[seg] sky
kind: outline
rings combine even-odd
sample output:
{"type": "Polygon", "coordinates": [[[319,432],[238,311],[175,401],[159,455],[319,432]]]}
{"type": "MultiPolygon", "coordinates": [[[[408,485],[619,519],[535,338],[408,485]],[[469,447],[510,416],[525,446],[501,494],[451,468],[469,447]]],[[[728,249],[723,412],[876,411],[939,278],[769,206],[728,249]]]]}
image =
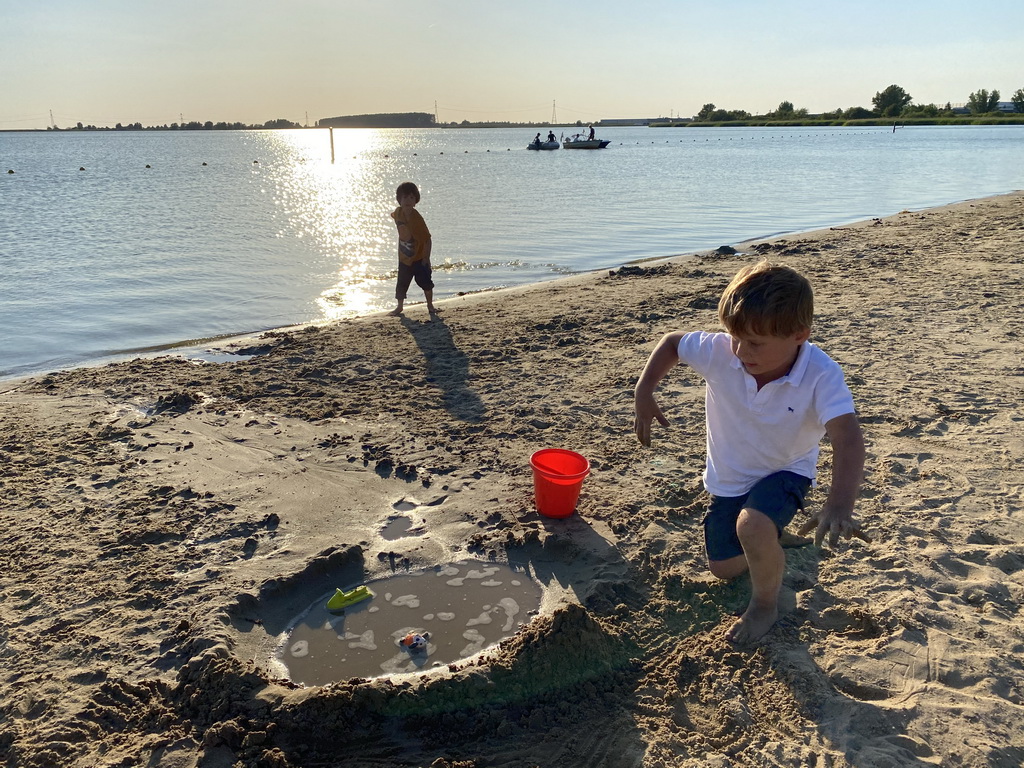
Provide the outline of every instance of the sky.
{"type": "Polygon", "coordinates": [[[963,103],[977,89],[999,90],[1004,101],[1024,85],[1024,3],[1019,0],[707,0],[546,0],[161,0],[0,0],[0,130],[46,128],[56,126],[125,124],[162,125],[183,121],[261,123],[280,118],[311,126],[322,117],[387,112],[435,112],[440,121],[587,122],[608,118],[693,116],[708,102],[722,109],[766,113],[786,100],[812,113],[871,104],[872,96],[894,83],[920,104],[963,103]]]}

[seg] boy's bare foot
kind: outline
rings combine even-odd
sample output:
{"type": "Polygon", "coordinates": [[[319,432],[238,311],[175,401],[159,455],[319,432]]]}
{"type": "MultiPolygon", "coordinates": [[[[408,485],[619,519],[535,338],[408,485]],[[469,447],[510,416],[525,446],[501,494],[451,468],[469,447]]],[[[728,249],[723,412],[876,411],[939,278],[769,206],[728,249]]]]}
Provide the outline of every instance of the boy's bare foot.
{"type": "Polygon", "coordinates": [[[400,307],[395,309],[388,313],[387,312],[387,316],[401,316],[403,313],[403,309],[400,307]]]}
{"type": "Polygon", "coordinates": [[[726,633],[726,639],[737,645],[749,645],[761,639],[771,628],[778,618],[778,607],[763,608],[755,605],[750,605],[745,613],[726,633]]]}

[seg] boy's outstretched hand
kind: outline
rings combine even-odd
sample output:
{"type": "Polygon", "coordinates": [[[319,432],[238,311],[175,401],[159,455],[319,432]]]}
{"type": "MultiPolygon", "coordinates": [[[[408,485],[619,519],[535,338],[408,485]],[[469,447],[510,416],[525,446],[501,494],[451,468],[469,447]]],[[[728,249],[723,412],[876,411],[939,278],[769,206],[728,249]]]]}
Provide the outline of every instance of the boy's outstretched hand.
{"type": "Polygon", "coordinates": [[[651,447],[651,430],[652,422],[656,419],[663,426],[669,426],[669,422],[662,412],[653,395],[654,394],[635,394],[635,409],[634,430],[641,444],[646,447],[651,447]]]}
{"type": "Polygon", "coordinates": [[[669,422],[662,412],[654,396],[658,384],[670,370],[679,363],[677,348],[683,333],[668,333],[660,340],[649,358],[641,375],[634,389],[634,403],[635,409],[634,430],[643,447],[651,447],[651,424],[656,419],[663,426],[669,426],[669,422]]]}
{"type": "Polygon", "coordinates": [[[812,514],[810,519],[799,529],[798,534],[805,537],[813,528],[814,532],[814,544],[820,547],[827,533],[830,548],[835,548],[840,538],[847,539],[856,537],[867,543],[872,543],[871,539],[863,533],[850,515],[842,515],[831,513],[827,506],[823,506],[819,511],[812,514]]]}
{"type": "Polygon", "coordinates": [[[859,525],[855,522],[853,513],[856,500],[862,480],[865,454],[864,440],[859,422],[853,412],[830,419],[825,425],[833,450],[832,482],[828,497],[823,505],[799,531],[802,536],[815,529],[815,544],[819,547],[827,534],[830,547],[835,547],[840,539],[859,538],[867,543],[871,543],[871,539],[861,532],[859,525]]]}

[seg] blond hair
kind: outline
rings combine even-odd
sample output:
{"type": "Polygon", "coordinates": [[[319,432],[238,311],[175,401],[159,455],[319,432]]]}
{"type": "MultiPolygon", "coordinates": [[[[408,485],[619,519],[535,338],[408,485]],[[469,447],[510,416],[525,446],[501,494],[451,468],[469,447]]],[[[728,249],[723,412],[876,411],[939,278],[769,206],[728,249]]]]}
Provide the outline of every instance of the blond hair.
{"type": "Polygon", "coordinates": [[[808,279],[791,268],[762,260],[756,264],[745,267],[736,274],[724,292],[719,302],[719,320],[728,332],[735,334],[749,333],[783,337],[811,328],[813,317],[813,292],[808,279]]]}

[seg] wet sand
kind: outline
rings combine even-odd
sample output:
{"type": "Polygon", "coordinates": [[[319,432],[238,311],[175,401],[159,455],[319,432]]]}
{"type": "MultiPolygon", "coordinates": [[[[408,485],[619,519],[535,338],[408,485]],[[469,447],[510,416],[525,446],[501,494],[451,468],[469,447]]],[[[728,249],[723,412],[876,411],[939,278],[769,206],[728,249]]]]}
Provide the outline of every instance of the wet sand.
{"type": "MultiPolygon", "coordinates": [[[[737,255],[704,253],[525,288],[452,299],[432,324],[422,306],[408,306],[405,318],[374,317],[266,334],[237,348],[258,356],[226,364],[199,364],[175,357],[137,360],[0,384],[0,761],[11,766],[523,766],[1019,766],[1024,760],[1024,366],[1024,194],[1015,194],[741,246],[737,255]],[[814,340],[843,365],[866,431],[869,463],[858,514],[873,543],[854,541],[834,552],[804,545],[788,549],[782,619],[755,650],[734,649],[723,636],[748,598],[746,582],[718,583],[705,571],[702,550],[703,393],[698,377],[678,368],[663,385],[662,402],[672,423],[644,450],[631,434],[633,383],[658,337],[672,330],[715,329],[717,297],[738,267],[762,255],[806,272],[817,290],[814,340]],[[417,675],[303,688],[276,677],[268,659],[296,614],[330,588],[465,559],[511,562],[546,588],[539,617],[485,655],[417,675]],[[576,449],[592,462],[575,517],[544,519],[534,511],[528,456],[542,446],[576,449]],[[417,535],[395,535],[395,510],[417,508],[417,535]]],[[[830,452],[826,445],[812,509],[826,494],[830,452]]]]}

